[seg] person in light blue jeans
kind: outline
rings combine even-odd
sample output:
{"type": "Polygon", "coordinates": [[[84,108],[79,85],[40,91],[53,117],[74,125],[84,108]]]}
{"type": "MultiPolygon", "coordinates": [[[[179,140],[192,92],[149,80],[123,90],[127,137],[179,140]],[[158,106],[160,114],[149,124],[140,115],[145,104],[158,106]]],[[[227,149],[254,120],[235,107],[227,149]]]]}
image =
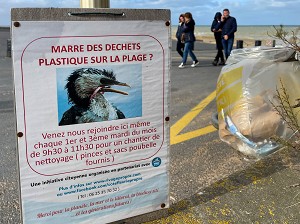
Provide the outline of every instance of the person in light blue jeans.
{"type": "Polygon", "coordinates": [[[235,18],[231,16],[230,17],[230,13],[228,9],[224,9],[223,12],[223,14],[221,18],[221,21],[219,21],[216,27],[216,29],[221,29],[222,31],[222,43],[226,59],[228,58],[230,54],[233,47],[234,39],[234,34],[237,30],[237,22],[235,18]]]}
{"type": "Polygon", "coordinates": [[[224,50],[225,58],[227,59],[229,56],[232,50],[234,41],[234,38],[230,38],[226,40],[226,39],[223,38],[222,41],[223,48],[224,50]]]}
{"type": "Polygon", "coordinates": [[[184,14],[185,20],[184,26],[183,27],[182,40],[184,43],[184,48],[182,61],[180,65],[177,67],[182,68],[184,68],[185,67],[188,55],[192,58],[193,62],[191,66],[191,67],[195,67],[199,64],[199,60],[198,62],[197,58],[193,52],[194,47],[194,43],[196,40],[194,33],[195,23],[195,21],[194,21],[191,13],[189,12],[188,12],[184,14]]]}

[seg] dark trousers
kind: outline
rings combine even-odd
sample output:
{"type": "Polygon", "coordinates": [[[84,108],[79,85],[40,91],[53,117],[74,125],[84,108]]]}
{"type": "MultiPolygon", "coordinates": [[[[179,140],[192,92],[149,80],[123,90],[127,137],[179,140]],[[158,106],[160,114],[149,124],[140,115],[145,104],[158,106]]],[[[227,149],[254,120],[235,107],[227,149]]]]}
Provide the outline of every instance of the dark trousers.
{"type": "Polygon", "coordinates": [[[176,49],[178,53],[182,58],[183,56],[184,43],[183,43],[179,40],[177,40],[177,45],[176,49]]]}
{"type": "Polygon", "coordinates": [[[219,61],[220,58],[222,63],[223,62],[225,61],[224,58],[223,50],[222,39],[220,38],[216,38],[216,47],[218,51],[216,57],[215,56],[215,61],[219,61]]]}

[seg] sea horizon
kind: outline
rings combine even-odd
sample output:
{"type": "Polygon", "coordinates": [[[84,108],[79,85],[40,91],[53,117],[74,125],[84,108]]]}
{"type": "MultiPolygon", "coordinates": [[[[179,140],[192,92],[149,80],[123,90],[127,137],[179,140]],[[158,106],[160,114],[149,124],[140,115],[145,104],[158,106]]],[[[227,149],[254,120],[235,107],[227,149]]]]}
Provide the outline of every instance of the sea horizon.
{"type": "MultiPolygon", "coordinates": [[[[276,31],[274,27],[274,26],[279,29],[280,25],[238,25],[237,30],[235,34],[235,39],[238,40],[243,40],[250,43],[249,44],[249,45],[253,44],[252,42],[256,40],[260,40],[264,41],[269,40],[274,40],[278,39],[274,37],[276,31]]],[[[214,43],[215,42],[213,33],[210,31],[211,25],[196,25],[195,28],[195,33],[196,39],[202,41],[210,43],[214,43]]],[[[292,31],[296,32],[296,36],[300,38],[300,25],[283,25],[284,29],[291,34],[292,32],[290,31],[292,31]]],[[[172,39],[174,39],[176,34],[177,28],[178,25],[172,25],[171,30],[172,39]]]]}
{"type": "MultiPolygon", "coordinates": [[[[256,40],[267,41],[276,40],[276,44],[282,42],[273,36],[276,32],[275,27],[279,29],[280,25],[238,25],[237,30],[235,34],[235,40],[244,40],[245,45],[253,45],[256,40]]],[[[210,29],[211,25],[195,25],[195,35],[197,40],[209,43],[215,43],[214,36],[210,29]]],[[[290,33],[287,38],[291,37],[291,30],[292,31],[296,32],[296,36],[300,39],[300,25],[283,25],[284,29],[290,33]]],[[[176,39],[177,24],[171,26],[171,39],[176,39]]],[[[0,31],[3,30],[10,29],[10,26],[0,26],[0,31]]]]}

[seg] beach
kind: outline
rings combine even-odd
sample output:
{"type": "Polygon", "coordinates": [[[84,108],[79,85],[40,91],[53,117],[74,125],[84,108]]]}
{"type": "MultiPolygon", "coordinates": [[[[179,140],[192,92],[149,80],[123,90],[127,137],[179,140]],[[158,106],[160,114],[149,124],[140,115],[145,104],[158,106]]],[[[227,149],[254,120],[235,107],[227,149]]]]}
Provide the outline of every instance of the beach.
{"type": "MultiPolygon", "coordinates": [[[[251,47],[255,46],[255,41],[260,40],[262,46],[272,46],[274,39],[276,44],[277,45],[282,45],[282,41],[273,37],[275,33],[275,28],[271,25],[260,26],[253,25],[249,26],[238,26],[237,31],[235,34],[235,40],[234,45],[235,47],[238,40],[243,40],[243,47],[251,47]]],[[[214,36],[210,29],[210,25],[202,25],[200,26],[195,26],[195,32],[196,40],[206,43],[215,44],[214,36]]],[[[284,26],[285,30],[290,33],[293,31],[299,30],[300,25],[298,26],[284,26]]],[[[172,31],[172,39],[176,39],[175,34],[178,27],[173,25],[171,29],[172,31]]],[[[300,34],[300,30],[297,35],[298,37],[300,34]]],[[[277,29],[280,26],[276,26],[277,29]]]]}

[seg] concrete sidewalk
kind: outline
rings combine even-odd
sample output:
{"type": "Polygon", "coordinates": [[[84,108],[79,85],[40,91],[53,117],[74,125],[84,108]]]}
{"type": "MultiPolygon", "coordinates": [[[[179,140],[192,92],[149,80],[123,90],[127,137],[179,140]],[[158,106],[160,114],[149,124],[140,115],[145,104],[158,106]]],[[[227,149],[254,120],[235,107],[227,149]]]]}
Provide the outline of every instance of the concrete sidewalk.
{"type": "MultiPolygon", "coordinates": [[[[198,192],[189,198],[180,201],[176,201],[167,211],[156,212],[152,217],[155,221],[147,222],[147,224],[170,223],[183,223],[228,224],[234,223],[241,224],[243,223],[248,224],[252,223],[259,224],[269,224],[282,223],[295,224],[299,223],[300,217],[299,209],[300,207],[300,192],[299,153],[291,150],[284,150],[260,161],[254,163],[246,169],[223,178],[198,192]]],[[[138,222],[129,220],[125,223],[140,223],[138,222]]]]}
{"type": "MultiPolygon", "coordinates": [[[[200,139],[198,140],[198,170],[186,167],[186,172],[195,171],[194,175],[189,175],[193,184],[185,186],[199,185],[199,181],[203,187],[186,189],[190,193],[187,197],[178,199],[178,197],[172,198],[176,189],[171,185],[171,205],[169,209],[163,210],[121,221],[116,223],[138,223],[157,224],[161,223],[172,224],[198,223],[209,224],[251,224],[271,224],[280,223],[295,224],[299,223],[300,217],[300,152],[289,149],[283,149],[259,161],[252,161],[247,159],[242,155],[231,151],[228,146],[221,143],[216,133],[212,133],[211,136],[213,143],[210,143],[209,151],[203,153],[202,148],[208,148],[205,142],[199,144],[200,139]],[[210,185],[204,182],[208,180],[207,175],[214,175],[215,181],[210,182],[210,185]],[[208,165],[211,167],[210,173],[203,172],[204,167],[208,165]],[[228,162],[220,159],[222,156],[226,157],[229,153],[228,162]],[[210,145],[216,145],[217,149],[210,145]],[[223,165],[219,162],[223,161],[223,165]]],[[[216,53],[215,46],[199,42],[195,45],[195,52],[200,62],[199,68],[195,69],[186,68],[186,70],[176,68],[180,63],[180,58],[175,51],[173,41],[172,64],[172,81],[177,80],[176,76],[183,76],[183,73],[188,73],[189,78],[195,75],[210,73],[217,73],[216,67],[211,65],[212,60],[216,53]]],[[[185,151],[187,144],[185,145],[171,145],[171,152],[181,153],[181,156],[186,155],[181,152],[185,151]]],[[[178,171],[171,169],[170,172],[171,180],[171,184],[181,180],[176,179],[178,171]]],[[[216,84],[217,74],[210,76],[216,84]]],[[[179,161],[175,158],[175,153],[171,154],[171,160],[179,161]]],[[[191,159],[187,158],[191,162],[187,162],[194,166],[195,164],[191,159]]],[[[191,141],[191,148],[197,141],[191,141]]],[[[211,85],[208,82],[207,89],[211,85]]],[[[186,184],[183,180],[181,184],[186,184]]]]}

